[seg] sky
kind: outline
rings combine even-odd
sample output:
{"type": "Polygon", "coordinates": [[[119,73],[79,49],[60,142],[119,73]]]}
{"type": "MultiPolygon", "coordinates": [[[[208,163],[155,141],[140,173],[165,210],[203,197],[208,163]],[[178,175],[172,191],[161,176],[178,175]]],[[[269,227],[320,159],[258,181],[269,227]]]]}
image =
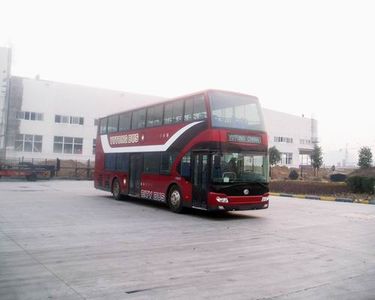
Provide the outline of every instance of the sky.
{"type": "Polygon", "coordinates": [[[215,88],[240,92],[257,96],[266,108],[317,119],[321,147],[325,153],[346,149],[356,153],[361,146],[370,146],[375,152],[375,103],[375,5],[373,1],[306,0],[227,0],[161,0],[113,1],[54,0],[40,1],[0,0],[0,46],[11,46],[13,50],[12,75],[34,77],[38,74],[43,79],[166,97],[174,97],[209,88],[215,88]]]}

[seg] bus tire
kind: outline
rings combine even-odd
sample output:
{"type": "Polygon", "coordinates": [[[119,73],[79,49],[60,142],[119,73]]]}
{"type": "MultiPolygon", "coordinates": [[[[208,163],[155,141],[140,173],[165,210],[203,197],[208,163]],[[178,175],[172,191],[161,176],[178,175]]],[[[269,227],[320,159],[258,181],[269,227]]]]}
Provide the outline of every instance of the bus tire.
{"type": "Polygon", "coordinates": [[[177,185],[173,185],[170,189],[168,195],[168,205],[171,211],[175,212],[176,213],[181,213],[183,210],[183,199],[182,194],[178,186],[177,185]]]}
{"type": "Polygon", "coordinates": [[[37,179],[37,175],[34,173],[29,174],[31,175],[26,175],[26,180],[29,181],[36,181],[37,179]]]}
{"type": "Polygon", "coordinates": [[[118,179],[114,179],[112,183],[112,192],[113,198],[117,200],[121,200],[123,199],[123,195],[121,193],[121,188],[120,183],[118,179]]]}

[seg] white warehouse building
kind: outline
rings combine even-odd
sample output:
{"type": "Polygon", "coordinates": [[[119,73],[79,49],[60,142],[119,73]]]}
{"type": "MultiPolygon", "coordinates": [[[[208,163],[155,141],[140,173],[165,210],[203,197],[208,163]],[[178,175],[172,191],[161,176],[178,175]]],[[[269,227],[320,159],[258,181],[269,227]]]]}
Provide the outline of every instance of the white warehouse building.
{"type": "MultiPolygon", "coordinates": [[[[165,98],[89,87],[84,86],[11,76],[10,66],[10,57],[11,53],[9,49],[0,47],[0,159],[48,159],[95,160],[95,141],[97,129],[97,119],[105,115],[160,101],[165,98]]],[[[282,165],[297,167],[302,164],[310,164],[309,155],[313,148],[313,144],[317,139],[317,122],[313,119],[296,116],[267,109],[263,109],[269,140],[270,147],[275,145],[282,154],[282,165]]]]}

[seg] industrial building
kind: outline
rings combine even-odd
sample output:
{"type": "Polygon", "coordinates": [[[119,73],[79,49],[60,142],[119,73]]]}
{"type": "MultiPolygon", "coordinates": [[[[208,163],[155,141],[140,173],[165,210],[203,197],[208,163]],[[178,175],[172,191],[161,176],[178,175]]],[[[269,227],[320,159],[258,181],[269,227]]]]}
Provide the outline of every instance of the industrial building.
{"type": "MultiPolygon", "coordinates": [[[[99,117],[119,111],[129,109],[163,100],[163,98],[154,96],[134,94],[120,91],[116,91],[48,81],[37,78],[33,79],[11,76],[11,52],[9,48],[0,48],[0,158],[15,159],[50,159],[95,160],[95,141],[97,129],[97,121],[99,117]]],[[[263,109],[269,138],[269,146],[275,146],[282,154],[282,165],[297,167],[310,164],[309,156],[317,139],[317,123],[314,119],[296,116],[267,109],[263,109]]]]}

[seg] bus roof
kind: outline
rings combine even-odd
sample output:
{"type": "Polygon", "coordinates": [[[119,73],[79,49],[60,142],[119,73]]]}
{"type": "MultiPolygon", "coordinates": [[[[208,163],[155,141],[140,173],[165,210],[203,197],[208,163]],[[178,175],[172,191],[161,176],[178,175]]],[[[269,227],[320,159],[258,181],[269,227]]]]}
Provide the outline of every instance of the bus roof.
{"type": "Polygon", "coordinates": [[[158,101],[154,103],[146,105],[142,105],[138,107],[134,107],[130,109],[126,110],[122,110],[118,112],[103,116],[104,117],[98,118],[101,119],[106,118],[112,116],[113,116],[127,112],[130,112],[145,108],[151,107],[166,103],[171,102],[190,97],[203,94],[205,95],[210,92],[220,92],[232,94],[237,95],[249,96],[258,99],[257,97],[248,94],[230,91],[217,89],[205,89],[207,90],[202,90],[197,92],[191,93],[172,98],[167,98],[166,97],[164,101],[158,101]]]}

